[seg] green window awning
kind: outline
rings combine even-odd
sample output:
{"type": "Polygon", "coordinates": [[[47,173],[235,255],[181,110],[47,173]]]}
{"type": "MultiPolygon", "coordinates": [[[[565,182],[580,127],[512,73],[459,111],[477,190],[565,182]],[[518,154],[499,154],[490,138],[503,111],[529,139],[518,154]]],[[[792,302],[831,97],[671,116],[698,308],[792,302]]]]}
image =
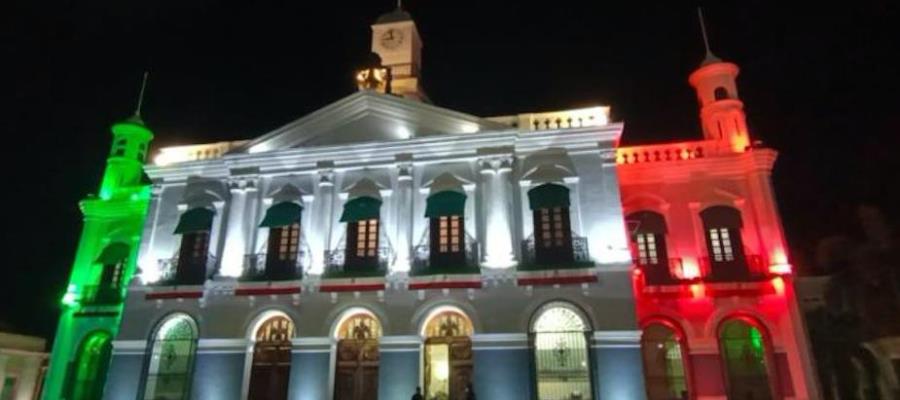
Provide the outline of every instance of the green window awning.
{"type": "Polygon", "coordinates": [[[430,218],[444,216],[463,216],[465,207],[466,195],[455,191],[446,190],[431,195],[427,198],[427,202],[425,214],[425,218],[430,218]]]}
{"type": "Polygon", "coordinates": [[[567,187],[557,184],[551,183],[547,183],[538,186],[528,191],[529,204],[531,210],[558,207],[566,207],[570,206],[569,191],[567,187]]]}
{"type": "Polygon", "coordinates": [[[210,230],[215,213],[215,212],[206,208],[200,207],[191,209],[182,214],[177,225],[174,233],[179,234],[210,230]]]}
{"type": "Polygon", "coordinates": [[[297,203],[286,201],[275,204],[268,209],[264,218],[259,227],[278,227],[290,225],[299,222],[302,214],[303,207],[297,203]]]}
{"type": "Polygon", "coordinates": [[[127,244],[120,242],[113,242],[105,247],[95,262],[102,265],[115,265],[120,263],[129,257],[130,248],[127,244]]]}
{"type": "Polygon", "coordinates": [[[380,209],[382,201],[372,197],[365,196],[361,197],[358,197],[349,201],[344,205],[344,209],[339,222],[355,222],[370,219],[378,219],[380,215],[380,209]]]}

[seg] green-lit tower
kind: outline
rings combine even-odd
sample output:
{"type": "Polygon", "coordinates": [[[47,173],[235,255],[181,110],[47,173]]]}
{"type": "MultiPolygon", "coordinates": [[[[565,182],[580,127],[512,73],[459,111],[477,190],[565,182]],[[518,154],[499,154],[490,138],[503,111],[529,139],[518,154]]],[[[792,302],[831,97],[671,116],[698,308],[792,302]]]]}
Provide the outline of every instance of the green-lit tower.
{"type": "Polygon", "coordinates": [[[84,400],[101,398],[112,347],[111,343],[118,331],[125,292],[135,270],[138,247],[149,202],[151,188],[142,170],[153,135],[140,118],[140,99],[138,109],[132,117],[111,126],[113,140],[98,196],[90,195],[80,202],[84,223],[67,290],[62,299],[63,310],[57,330],[43,395],[44,399],[84,400]]]}

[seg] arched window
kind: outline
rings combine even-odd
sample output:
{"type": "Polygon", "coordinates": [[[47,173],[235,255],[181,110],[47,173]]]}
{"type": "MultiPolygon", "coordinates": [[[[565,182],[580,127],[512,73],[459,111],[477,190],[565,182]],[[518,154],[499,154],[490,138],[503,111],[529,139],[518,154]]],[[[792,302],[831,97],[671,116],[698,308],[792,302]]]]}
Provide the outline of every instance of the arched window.
{"type": "Polygon", "coordinates": [[[291,364],[291,351],[294,328],[293,322],[287,317],[283,315],[275,315],[265,320],[256,331],[252,365],[251,369],[248,399],[253,400],[287,399],[291,364]]]}
{"type": "Polygon", "coordinates": [[[545,183],[528,191],[529,204],[533,213],[535,262],[538,264],[569,263],[574,262],[574,255],[569,208],[570,204],[569,195],[569,189],[562,185],[551,183],[545,183]]]}
{"type": "Polygon", "coordinates": [[[703,210],[700,214],[704,227],[707,244],[709,265],[711,269],[708,279],[720,281],[733,281],[750,279],[750,274],[744,253],[741,235],[742,222],[740,211],[732,207],[722,206],[714,206],[703,210]]]}
{"type": "Polygon", "coordinates": [[[646,383],[646,387],[649,400],[664,400],[689,399],[687,376],[684,360],[684,352],[681,335],[668,326],[661,323],[653,323],[644,328],[641,339],[641,344],[646,383]]]}
{"type": "Polygon", "coordinates": [[[70,364],[65,391],[67,400],[92,400],[102,398],[103,391],[111,354],[112,347],[110,334],[106,332],[95,332],[84,338],[79,346],[75,360],[70,364]]]}
{"type": "Polygon", "coordinates": [[[177,283],[198,285],[204,283],[208,274],[207,267],[209,259],[209,245],[210,233],[215,212],[203,207],[196,207],[189,210],[182,214],[176,227],[175,234],[182,235],[175,271],[175,279],[177,283]]]}
{"type": "Polygon", "coordinates": [[[673,281],[669,268],[669,263],[666,245],[666,236],[667,230],[665,220],[661,214],[650,211],[641,211],[630,214],[626,219],[635,225],[632,238],[636,262],[643,270],[647,284],[661,284],[668,283],[673,281]]]}
{"type": "Polygon", "coordinates": [[[151,352],[149,357],[143,399],[148,400],[155,400],[160,399],[173,400],[186,399],[190,398],[190,388],[198,335],[196,324],[194,320],[185,314],[175,314],[168,317],[160,324],[150,345],[151,352]]]}
{"type": "Polygon", "coordinates": [[[265,276],[270,280],[294,279],[300,276],[299,255],[301,228],[302,206],[293,202],[285,201],[274,205],[268,209],[265,217],[260,226],[269,228],[269,232],[265,265],[265,276]]]}
{"type": "Polygon", "coordinates": [[[379,251],[380,209],[382,201],[373,197],[361,196],[346,202],[340,222],[347,222],[345,266],[349,270],[371,269],[377,267],[379,262],[379,251]]]}
{"type": "Polygon", "coordinates": [[[716,101],[728,99],[730,97],[726,88],[722,87],[717,87],[714,91],[714,97],[716,101]]]}
{"type": "Polygon", "coordinates": [[[466,195],[457,191],[445,190],[428,196],[425,216],[430,222],[429,264],[433,267],[455,266],[459,267],[464,266],[466,259],[465,236],[465,224],[464,215],[466,195]]]}
{"type": "Polygon", "coordinates": [[[362,311],[353,314],[345,319],[338,327],[337,338],[338,338],[334,398],[338,400],[357,400],[372,399],[378,392],[379,339],[381,335],[381,325],[373,315],[362,311]]]}
{"type": "Polygon", "coordinates": [[[127,143],[126,139],[122,138],[115,141],[111,152],[111,156],[116,157],[123,157],[126,151],[127,143]]]}
{"type": "Polygon", "coordinates": [[[578,311],[566,303],[554,302],[545,305],[538,311],[537,316],[533,321],[531,329],[534,362],[536,375],[537,399],[592,399],[590,362],[587,341],[587,335],[590,329],[588,324],[578,311]]]}
{"type": "Polygon", "coordinates": [[[742,319],[735,319],[724,322],[719,333],[719,342],[722,361],[726,373],[728,398],[734,400],[762,400],[773,399],[773,386],[769,376],[769,357],[770,353],[766,337],[758,326],[742,319]]]}
{"type": "Polygon", "coordinates": [[[125,269],[130,250],[127,244],[120,242],[113,242],[105,247],[96,261],[96,264],[100,266],[101,270],[98,284],[90,289],[88,295],[87,302],[95,304],[116,304],[122,300],[122,294],[125,269]]]}
{"type": "Polygon", "coordinates": [[[425,399],[457,399],[464,395],[466,388],[471,381],[473,363],[471,337],[473,331],[470,320],[461,312],[448,309],[435,314],[429,318],[425,326],[424,381],[425,399]]]}

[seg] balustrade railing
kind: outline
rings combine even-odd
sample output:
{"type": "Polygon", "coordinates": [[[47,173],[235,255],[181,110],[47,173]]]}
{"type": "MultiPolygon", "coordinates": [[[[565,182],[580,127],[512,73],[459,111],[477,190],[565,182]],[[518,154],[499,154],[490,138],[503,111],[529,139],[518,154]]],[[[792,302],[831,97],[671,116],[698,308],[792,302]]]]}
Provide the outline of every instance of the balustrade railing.
{"type": "Polygon", "coordinates": [[[617,164],[635,164],[674,161],[681,161],[704,158],[716,155],[725,150],[720,143],[713,141],[691,141],[680,143],[639,146],[620,147],[616,151],[616,160],[617,164]]]}

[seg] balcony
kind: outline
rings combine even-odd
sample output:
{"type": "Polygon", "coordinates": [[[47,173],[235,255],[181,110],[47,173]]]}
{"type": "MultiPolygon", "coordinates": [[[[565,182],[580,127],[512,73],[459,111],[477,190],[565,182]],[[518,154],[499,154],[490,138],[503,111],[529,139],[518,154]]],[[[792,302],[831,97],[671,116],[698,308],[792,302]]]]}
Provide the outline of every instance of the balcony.
{"type": "Polygon", "coordinates": [[[573,252],[571,260],[566,260],[558,262],[540,262],[536,259],[535,242],[533,236],[521,242],[521,248],[522,260],[517,268],[521,271],[552,270],[555,269],[580,269],[593,267],[594,264],[590,257],[587,238],[572,234],[572,248],[573,252]]]}
{"type": "Polygon", "coordinates": [[[175,257],[170,259],[162,259],[158,261],[160,268],[160,279],[153,284],[157,286],[174,286],[203,285],[208,279],[212,279],[217,272],[217,261],[216,257],[210,254],[203,260],[193,260],[197,262],[186,265],[180,265],[179,257],[175,257]]]}
{"type": "Polygon", "coordinates": [[[81,297],[82,299],[81,304],[87,306],[108,306],[120,304],[124,298],[122,290],[110,287],[106,285],[87,285],[83,287],[81,297]]]}
{"type": "Polygon", "coordinates": [[[742,259],[738,259],[731,261],[712,264],[707,256],[698,259],[699,265],[689,268],[681,258],[668,258],[668,265],[640,265],[639,267],[642,273],[644,284],[648,286],[680,285],[700,282],[715,283],[735,283],[764,281],[772,277],[766,272],[765,261],[760,255],[747,255],[742,259]]]}
{"type": "Polygon", "coordinates": [[[433,264],[432,263],[430,244],[427,243],[416,246],[413,251],[413,258],[410,276],[440,275],[465,274],[476,274],[480,273],[479,261],[480,257],[480,247],[478,242],[471,235],[466,234],[464,248],[464,253],[462,259],[455,262],[449,260],[433,264]]]}
{"type": "Polygon", "coordinates": [[[704,281],[711,282],[749,282],[766,280],[769,276],[765,262],[761,256],[757,255],[745,255],[743,259],[736,259],[732,261],[715,262],[711,261],[709,257],[701,257],[699,260],[701,271],[705,271],[704,281]]]}
{"type": "Polygon", "coordinates": [[[303,261],[306,256],[305,252],[300,251],[297,256],[296,260],[269,260],[266,253],[249,254],[245,256],[244,265],[244,272],[240,279],[241,281],[250,282],[284,281],[297,280],[301,280],[304,274],[303,267],[303,261]]]}
{"type": "Polygon", "coordinates": [[[331,250],[325,252],[325,267],[322,278],[327,279],[359,278],[374,277],[383,277],[386,275],[388,266],[393,259],[394,255],[391,247],[378,247],[378,254],[377,261],[368,265],[358,265],[348,264],[346,258],[346,249],[342,248],[331,250]]]}

